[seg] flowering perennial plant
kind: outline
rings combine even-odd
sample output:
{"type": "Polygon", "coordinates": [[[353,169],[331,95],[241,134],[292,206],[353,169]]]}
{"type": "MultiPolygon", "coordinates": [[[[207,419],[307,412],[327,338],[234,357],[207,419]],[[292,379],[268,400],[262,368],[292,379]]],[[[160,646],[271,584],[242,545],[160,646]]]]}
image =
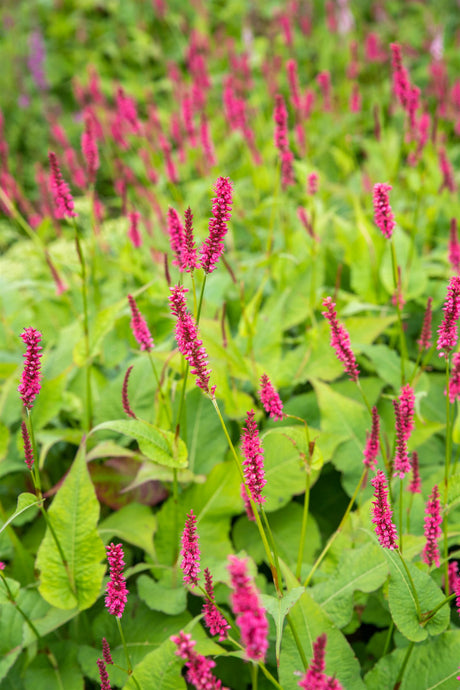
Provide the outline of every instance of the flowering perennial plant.
{"type": "Polygon", "coordinates": [[[29,327],[24,330],[20,337],[27,346],[26,353],[22,356],[25,360],[20,384],[17,389],[20,394],[24,407],[32,409],[36,397],[40,391],[41,387],[41,374],[40,370],[41,366],[42,348],[40,345],[42,334],[36,329],[29,327]]]}
{"type": "Polygon", "coordinates": [[[417,451],[413,451],[411,455],[411,462],[412,474],[411,481],[408,487],[408,491],[412,493],[421,493],[421,479],[419,471],[419,460],[417,451]]]}
{"type": "Polygon", "coordinates": [[[211,635],[218,635],[219,642],[227,639],[230,626],[216,606],[215,599],[212,576],[208,568],[204,568],[205,590],[208,597],[203,605],[204,620],[207,627],[209,628],[211,635]]]}
{"type": "Polygon", "coordinates": [[[132,364],[127,370],[123,381],[122,390],[122,404],[124,412],[129,416],[136,419],[136,416],[130,406],[128,394],[128,384],[129,378],[133,368],[132,364]]]}
{"type": "Polygon", "coordinates": [[[131,295],[127,295],[132,315],[130,325],[134,336],[139,345],[141,350],[150,351],[154,348],[154,342],[145,320],[138,308],[135,299],[131,295]]]}
{"type": "Polygon", "coordinates": [[[101,690],[111,690],[110,680],[103,660],[98,657],[97,662],[101,684],[101,690]]]}
{"type": "Polygon", "coordinates": [[[181,270],[183,271],[190,272],[199,266],[197,255],[197,251],[195,245],[193,227],[193,215],[189,206],[185,212],[184,217],[185,221],[184,230],[184,238],[181,255],[181,270]]]}
{"type": "Polygon", "coordinates": [[[386,480],[383,471],[378,470],[376,476],[371,480],[371,484],[375,487],[374,500],[372,503],[372,521],[375,526],[375,531],[379,542],[384,548],[393,549],[399,548],[396,541],[397,537],[396,528],[392,521],[392,511],[388,502],[388,492],[386,480]]]}
{"type": "Polygon", "coordinates": [[[196,528],[196,518],[191,509],[186,521],[181,540],[182,544],[182,548],[181,552],[182,560],[180,566],[183,572],[183,578],[184,582],[193,586],[197,585],[199,581],[198,575],[200,571],[200,550],[198,544],[198,536],[196,528]]]}
{"type": "Polygon", "coordinates": [[[426,541],[423,552],[423,560],[429,566],[435,565],[438,568],[440,564],[440,553],[438,544],[438,540],[441,535],[441,528],[442,520],[438,486],[435,485],[429,498],[426,504],[425,515],[424,533],[426,541]]]}
{"type": "Polygon", "coordinates": [[[111,544],[106,547],[109,566],[109,572],[110,578],[106,590],[105,604],[110,614],[121,618],[127,601],[127,596],[129,592],[126,587],[126,582],[122,571],[125,565],[122,544],[111,544]]]}
{"type": "Polygon", "coordinates": [[[324,673],[325,667],[325,651],[327,640],[327,636],[324,632],[316,640],[313,644],[313,657],[305,674],[297,685],[304,690],[342,690],[342,685],[333,677],[329,677],[324,673]]]}
{"type": "Polygon", "coordinates": [[[273,419],[278,421],[283,419],[283,405],[280,396],[272,384],[269,378],[266,374],[263,374],[260,380],[260,391],[259,393],[262,404],[267,414],[273,419]]]}
{"type": "Polygon", "coordinates": [[[375,223],[385,237],[389,239],[392,235],[396,224],[389,200],[389,192],[393,188],[389,185],[384,183],[378,183],[374,185],[373,194],[374,216],[375,223]]]}
{"type": "Polygon", "coordinates": [[[191,635],[181,631],[179,634],[170,638],[177,645],[176,655],[186,660],[186,680],[198,690],[230,690],[223,686],[221,681],[214,676],[211,671],[215,666],[215,662],[199,654],[194,651],[195,641],[191,639],[191,635]]]}
{"type": "Polygon", "coordinates": [[[184,229],[178,213],[174,208],[170,207],[168,210],[167,219],[167,225],[171,247],[175,255],[175,257],[172,262],[175,266],[181,267],[183,262],[182,258],[184,247],[184,229]]]}
{"type": "Polygon", "coordinates": [[[427,305],[425,310],[423,322],[420,337],[417,341],[418,347],[421,352],[430,348],[431,344],[432,330],[431,331],[432,317],[432,297],[430,296],[427,301],[427,305]]]}
{"type": "Polygon", "coordinates": [[[247,412],[246,425],[243,429],[242,442],[242,452],[244,457],[243,466],[246,484],[250,490],[252,499],[256,503],[261,504],[267,499],[262,495],[262,491],[266,483],[263,458],[263,449],[260,441],[258,428],[254,418],[254,410],[247,412]]]}
{"type": "Polygon", "coordinates": [[[363,464],[373,470],[375,469],[377,461],[377,457],[379,450],[379,440],[380,422],[376,406],[372,407],[372,425],[370,434],[368,434],[364,451],[364,459],[363,464]]]}
{"type": "Polygon", "coordinates": [[[410,384],[407,384],[402,387],[399,398],[401,419],[403,428],[403,432],[405,440],[408,440],[414,428],[415,400],[415,394],[410,384]]]}
{"type": "Polygon", "coordinates": [[[335,349],[337,358],[341,361],[344,366],[345,371],[352,381],[357,381],[359,376],[359,370],[356,359],[351,347],[349,335],[344,326],[338,321],[334,303],[331,297],[326,297],[323,301],[323,306],[327,309],[322,313],[329,323],[331,331],[331,337],[330,344],[335,349]]]}
{"type": "Polygon", "coordinates": [[[99,167],[99,156],[96,137],[95,137],[93,116],[92,118],[88,113],[85,119],[85,129],[82,135],[81,142],[81,146],[84,158],[85,158],[89,183],[94,184],[96,177],[96,173],[99,167]]]}
{"type": "Polygon", "coordinates": [[[224,249],[224,238],[228,230],[228,222],[231,218],[233,187],[232,183],[228,177],[219,177],[216,182],[214,189],[216,195],[212,202],[212,217],[209,221],[208,229],[209,231],[208,237],[200,248],[201,256],[200,264],[206,273],[212,273],[215,269],[224,249]]]}
{"type": "Polygon", "coordinates": [[[236,622],[241,632],[242,643],[245,649],[246,657],[255,661],[264,660],[268,647],[268,623],[265,610],[261,605],[257,591],[247,572],[247,559],[241,559],[231,554],[228,559],[228,569],[230,574],[233,593],[231,597],[232,610],[236,615],[236,622]]]}

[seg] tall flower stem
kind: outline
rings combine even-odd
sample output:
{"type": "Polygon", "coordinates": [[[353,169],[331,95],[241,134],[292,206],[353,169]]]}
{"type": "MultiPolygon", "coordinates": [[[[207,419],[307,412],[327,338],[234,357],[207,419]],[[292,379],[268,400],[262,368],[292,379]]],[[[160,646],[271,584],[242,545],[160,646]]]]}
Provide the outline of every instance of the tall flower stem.
{"type": "Polygon", "coordinates": [[[452,450],[452,435],[451,422],[449,388],[449,357],[446,353],[446,442],[446,450],[444,474],[444,499],[443,534],[444,571],[445,589],[446,596],[448,595],[449,589],[448,564],[448,516],[446,508],[448,498],[449,472],[452,450]]]}
{"type": "MultiPolygon", "coordinates": [[[[283,690],[283,688],[270,672],[269,672],[264,663],[258,661],[257,664],[260,669],[270,683],[279,690],[283,690]]],[[[235,647],[242,651],[244,650],[244,647],[236,640],[230,636],[227,637],[228,641],[232,643],[235,647]]]]}
{"type": "Polygon", "coordinates": [[[367,473],[367,467],[365,467],[345,512],[337,529],[330,537],[323,550],[315,562],[309,574],[302,585],[306,588],[307,587],[316,571],[332,545],[336,538],[342,530],[344,525],[353,506],[362,484],[367,473]]]}
{"type": "Polygon", "coordinates": [[[403,495],[404,497],[403,490],[403,480],[401,477],[400,482],[400,490],[399,513],[399,524],[400,546],[400,552],[402,556],[403,549],[403,495]]]}
{"type": "Polygon", "coordinates": [[[258,686],[258,665],[253,663],[251,665],[251,680],[252,682],[251,686],[253,690],[257,690],[258,686]]]}
{"type": "Polygon", "coordinates": [[[281,591],[282,583],[282,577],[280,568],[278,555],[273,535],[269,524],[268,519],[263,507],[260,508],[260,513],[262,516],[263,523],[265,524],[266,533],[268,536],[268,541],[270,545],[272,552],[275,568],[276,568],[277,578],[279,584],[279,588],[277,588],[277,594],[279,598],[282,598],[282,589],[281,591]]]}
{"type": "Polygon", "coordinates": [[[138,689],[138,690],[142,690],[141,689],[134,675],[133,676],[133,671],[131,662],[125,638],[122,627],[120,618],[117,615],[116,619],[117,625],[124,650],[127,666],[127,672],[129,676],[133,681],[138,689]]]}
{"type": "Polygon", "coordinates": [[[304,545],[308,520],[309,499],[311,476],[311,466],[314,449],[311,445],[309,431],[307,423],[303,420],[299,420],[304,423],[308,456],[308,460],[304,457],[306,473],[306,479],[304,500],[302,520],[296,570],[296,577],[300,582],[301,572],[301,568],[303,560],[304,545]]]}
{"type": "Polygon", "coordinates": [[[394,687],[400,687],[400,686],[403,676],[405,670],[409,660],[415,644],[413,641],[409,644],[401,667],[396,680],[394,687]]]}
{"type": "MultiPolygon", "coordinates": [[[[405,385],[405,361],[408,359],[407,346],[403,327],[402,318],[401,307],[398,294],[396,296],[396,307],[398,323],[401,355],[401,385],[405,385]]],[[[398,276],[398,267],[394,242],[393,237],[390,244],[391,248],[393,279],[396,293],[398,290],[399,279],[398,276]]]]}
{"type": "Polygon", "coordinates": [[[93,425],[92,395],[91,386],[91,373],[90,350],[89,323],[88,303],[87,280],[87,271],[85,258],[81,244],[77,226],[74,219],[75,240],[77,252],[81,267],[82,289],[83,313],[83,325],[85,344],[86,355],[85,368],[86,406],[86,430],[89,432],[93,425]]]}
{"type": "Polygon", "coordinates": [[[418,595],[411,575],[405,560],[403,557],[400,549],[396,549],[408,577],[413,596],[415,604],[418,620],[421,621],[422,617],[420,605],[418,595]]]}
{"type": "Polygon", "coordinates": [[[275,189],[274,194],[272,200],[272,207],[271,212],[269,229],[266,249],[267,257],[268,259],[272,252],[274,240],[274,228],[275,222],[276,210],[279,194],[281,183],[281,166],[279,157],[276,164],[276,169],[275,173],[276,177],[275,189]]]}
{"type": "Polygon", "coordinates": [[[5,588],[8,600],[13,604],[15,608],[20,614],[40,643],[41,640],[41,636],[37,629],[29,617],[20,606],[17,602],[9,586],[6,578],[0,569],[0,577],[5,588]]]}
{"type": "Polygon", "coordinates": [[[150,363],[154,377],[157,384],[158,393],[160,397],[162,406],[165,412],[167,418],[168,424],[171,429],[172,422],[171,415],[167,403],[166,399],[164,395],[160,379],[157,372],[153,359],[151,352],[147,351],[150,363]]]}

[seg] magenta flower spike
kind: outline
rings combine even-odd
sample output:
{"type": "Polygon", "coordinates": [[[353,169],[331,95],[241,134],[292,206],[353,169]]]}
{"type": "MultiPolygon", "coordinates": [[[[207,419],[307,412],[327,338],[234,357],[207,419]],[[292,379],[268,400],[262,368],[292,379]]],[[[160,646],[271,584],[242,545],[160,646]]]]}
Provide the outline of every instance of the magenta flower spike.
{"type": "Polygon", "coordinates": [[[212,576],[208,568],[204,568],[205,586],[205,590],[208,596],[203,605],[204,621],[210,631],[211,635],[219,635],[219,641],[225,640],[228,636],[228,631],[231,627],[217,608],[215,603],[215,599],[212,578],[212,576]]]}
{"type": "Polygon", "coordinates": [[[185,212],[184,217],[185,221],[184,230],[184,238],[181,255],[181,271],[191,272],[199,266],[195,244],[193,228],[193,215],[189,206],[185,212]]]}
{"type": "Polygon", "coordinates": [[[379,439],[380,423],[377,409],[374,405],[372,409],[372,421],[371,432],[367,435],[366,445],[363,453],[364,457],[363,464],[374,471],[377,463],[377,457],[379,450],[379,439]]]}
{"type": "Polygon", "coordinates": [[[111,690],[111,687],[108,674],[105,665],[104,661],[98,657],[97,662],[99,673],[101,684],[101,690],[111,690]]]}
{"type": "Polygon", "coordinates": [[[410,384],[406,384],[401,390],[399,398],[401,415],[404,431],[405,440],[408,440],[414,428],[415,400],[415,394],[410,384]]]}
{"type": "Polygon", "coordinates": [[[254,410],[247,412],[246,425],[243,429],[242,442],[242,452],[244,457],[243,466],[245,481],[250,491],[252,499],[255,503],[261,504],[267,499],[262,495],[262,491],[266,483],[264,468],[263,453],[263,449],[260,441],[258,428],[254,416],[254,410]]]}
{"type": "Polygon", "coordinates": [[[454,403],[456,399],[460,399],[460,353],[457,352],[453,354],[452,361],[452,366],[449,383],[449,399],[451,403],[454,403]]]}
{"type": "Polygon", "coordinates": [[[102,650],[103,658],[106,664],[111,665],[114,663],[111,654],[110,648],[107,640],[104,636],[102,639],[102,650]]]}
{"type": "Polygon", "coordinates": [[[247,559],[240,559],[234,555],[230,555],[228,559],[228,569],[230,574],[233,593],[231,597],[232,610],[236,615],[236,623],[240,629],[242,645],[244,646],[246,658],[256,661],[264,661],[268,647],[268,623],[266,613],[260,602],[258,593],[251,579],[247,573],[247,559]]]}
{"type": "Polygon", "coordinates": [[[183,262],[182,256],[184,248],[184,229],[178,213],[174,208],[170,207],[168,210],[167,223],[167,227],[170,239],[171,247],[175,255],[175,257],[172,262],[175,266],[181,267],[183,262]]]}
{"type": "Polygon", "coordinates": [[[250,500],[247,493],[245,484],[246,483],[242,482],[240,488],[240,494],[243,501],[247,516],[248,520],[255,522],[256,520],[252,507],[250,500]]]}
{"type": "Polygon", "coordinates": [[[288,115],[283,96],[278,93],[275,97],[274,119],[275,123],[274,142],[277,149],[281,152],[289,148],[287,123],[288,121],[288,115]]]}
{"type": "Polygon", "coordinates": [[[323,632],[316,640],[313,644],[313,657],[305,675],[297,685],[305,690],[319,690],[324,687],[325,678],[323,673],[325,669],[325,651],[327,639],[327,635],[323,632]]]}
{"type": "Polygon", "coordinates": [[[418,455],[417,451],[413,451],[411,455],[412,476],[411,481],[408,487],[408,491],[414,494],[417,493],[421,493],[421,480],[419,470],[419,462],[418,455]]]}
{"type": "Polygon", "coordinates": [[[34,458],[32,446],[26,423],[25,421],[22,421],[21,426],[21,431],[23,439],[25,458],[25,462],[29,470],[33,470],[32,469],[34,462],[34,458]]]}
{"type": "Polygon", "coordinates": [[[27,346],[26,352],[23,356],[25,360],[20,384],[17,389],[21,396],[24,407],[32,409],[35,399],[41,388],[41,375],[40,370],[41,364],[40,360],[42,356],[40,343],[42,335],[39,331],[31,327],[25,329],[20,337],[27,346]]]}
{"type": "Polygon", "coordinates": [[[199,580],[198,575],[200,571],[200,551],[198,543],[198,536],[196,528],[196,518],[192,509],[187,517],[181,540],[182,544],[182,548],[181,552],[182,560],[180,566],[184,573],[183,578],[184,582],[193,586],[198,584],[199,580]]]}
{"type": "Polygon", "coordinates": [[[343,325],[338,322],[335,306],[336,306],[331,297],[326,297],[323,301],[323,306],[327,309],[322,313],[329,322],[331,330],[331,337],[330,344],[335,349],[337,358],[341,361],[344,366],[345,371],[353,382],[358,380],[359,372],[355,356],[351,348],[349,336],[343,325]]]}
{"type": "Polygon", "coordinates": [[[142,237],[140,233],[139,226],[139,221],[141,217],[140,213],[136,211],[132,211],[128,213],[129,225],[128,235],[129,239],[134,247],[137,248],[142,245],[142,237]]]}
{"type": "Polygon", "coordinates": [[[450,233],[448,249],[448,259],[451,265],[453,272],[454,270],[457,275],[460,271],[460,246],[458,236],[457,222],[456,218],[452,218],[450,228],[450,233]]]}
{"type": "Polygon", "coordinates": [[[437,347],[440,357],[444,357],[455,347],[458,338],[457,327],[457,323],[460,316],[460,277],[455,276],[450,279],[448,287],[446,300],[443,308],[444,314],[444,318],[438,330],[438,338],[437,347]]]}
{"type": "Polygon", "coordinates": [[[392,235],[396,224],[394,219],[394,215],[391,208],[389,200],[389,192],[393,188],[389,185],[384,183],[378,183],[374,185],[373,192],[374,220],[377,226],[385,237],[389,239],[392,235]]]}
{"type": "Polygon", "coordinates": [[[121,618],[127,601],[127,596],[129,592],[126,587],[126,582],[122,571],[125,565],[122,544],[111,544],[106,547],[110,578],[106,590],[105,604],[110,614],[121,618]]]}
{"type": "Polygon", "coordinates": [[[441,148],[438,153],[440,169],[443,177],[442,183],[439,191],[442,191],[443,189],[447,189],[451,192],[456,192],[456,186],[454,178],[453,169],[447,157],[445,149],[441,148]]]}
{"type": "Polygon", "coordinates": [[[228,222],[231,217],[233,188],[232,183],[228,177],[219,177],[216,182],[214,188],[215,196],[212,201],[212,217],[209,221],[208,228],[209,232],[208,237],[203,243],[200,249],[201,257],[200,264],[206,273],[210,273],[214,271],[224,249],[224,238],[228,230],[228,222]]]}
{"type": "Polygon", "coordinates": [[[308,175],[307,180],[307,187],[308,193],[311,197],[312,196],[316,194],[318,190],[318,174],[315,172],[313,172],[308,175]]]}
{"type": "Polygon", "coordinates": [[[99,156],[96,137],[95,138],[94,125],[94,120],[91,115],[87,114],[85,118],[85,129],[82,135],[81,142],[82,151],[86,164],[88,179],[92,185],[96,179],[96,173],[99,167],[99,156]]]}
{"type": "Polygon", "coordinates": [[[392,521],[392,511],[388,502],[388,491],[385,476],[382,470],[378,470],[376,476],[370,481],[375,489],[372,513],[372,521],[375,526],[375,531],[380,545],[391,550],[399,548],[396,541],[397,537],[396,528],[392,521]]]}
{"type": "Polygon", "coordinates": [[[262,404],[267,414],[273,419],[277,421],[282,420],[284,416],[283,409],[283,405],[279,395],[275,388],[273,386],[269,378],[266,374],[263,374],[260,380],[260,391],[259,393],[262,404]]]}
{"type": "Polygon", "coordinates": [[[209,383],[211,370],[207,368],[208,361],[206,351],[201,340],[198,339],[198,330],[195,322],[191,314],[187,311],[185,297],[188,290],[182,286],[178,285],[171,288],[170,307],[172,313],[176,318],[175,335],[179,350],[188,362],[191,368],[191,373],[196,376],[196,384],[209,396],[213,397],[215,392],[215,386],[209,386],[209,383]]]}
{"type": "Polygon", "coordinates": [[[5,563],[2,561],[0,561],[0,571],[3,571],[5,568],[5,563]]]}
{"type": "Polygon", "coordinates": [[[78,216],[77,215],[74,210],[74,202],[68,186],[62,176],[57,160],[56,154],[50,151],[48,155],[51,168],[51,189],[53,196],[55,208],[54,210],[56,219],[60,219],[66,217],[70,218],[78,216]]]}
{"type": "Polygon", "coordinates": [[[393,82],[393,89],[396,96],[403,108],[406,108],[409,100],[411,86],[407,70],[403,66],[402,61],[401,46],[395,42],[390,45],[392,56],[393,82]]]}
{"type": "Polygon", "coordinates": [[[154,346],[154,342],[145,320],[138,308],[135,300],[131,295],[127,295],[132,315],[132,318],[130,324],[133,334],[140,347],[140,349],[148,352],[152,350],[154,346]]]}
{"type": "Polygon", "coordinates": [[[422,352],[429,349],[431,345],[432,329],[431,330],[432,316],[432,297],[428,297],[427,304],[424,316],[420,337],[417,342],[419,350],[422,352]]]}
{"type": "Polygon", "coordinates": [[[185,665],[187,669],[186,676],[186,681],[198,690],[230,690],[223,686],[221,681],[212,674],[211,669],[215,667],[215,662],[199,654],[194,651],[195,641],[191,639],[191,635],[181,631],[178,635],[170,637],[171,641],[177,646],[176,655],[181,657],[186,661],[185,665]]]}
{"type": "Polygon", "coordinates": [[[438,544],[438,540],[441,535],[441,528],[442,520],[438,486],[435,485],[427,501],[425,510],[424,533],[426,541],[423,551],[423,560],[430,568],[434,563],[437,568],[440,564],[440,553],[438,544]]]}
{"type": "Polygon", "coordinates": [[[460,616],[460,577],[458,577],[455,584],[456,604],[457,611],[459,616],[460,616]]]}
{"type": "Polygon", "coordinates": [[[451,561],[448,565],[448,571],[449,591],[449,595],[455,592],[459,578],[458,565],[458,561],[451,561]]]}
{"type": "Polygon", "coordinates": [[[123,381],[122,390],[122,404],[124,412],[129,416],[136,419],[136,416],[130,406],[128,392],[128,385],[129,377],[133,368],[132,364],[127,370],[123,381]]]}
{"type": "Polygon", "coordinates": [[[407,448],[407,424],[404,415],[401,402],[393,399],[393,404],[395,412],[396,438],[396,449],[394,461],[394,476],[398,476],[402,479],[411,469],[407,448]]]}

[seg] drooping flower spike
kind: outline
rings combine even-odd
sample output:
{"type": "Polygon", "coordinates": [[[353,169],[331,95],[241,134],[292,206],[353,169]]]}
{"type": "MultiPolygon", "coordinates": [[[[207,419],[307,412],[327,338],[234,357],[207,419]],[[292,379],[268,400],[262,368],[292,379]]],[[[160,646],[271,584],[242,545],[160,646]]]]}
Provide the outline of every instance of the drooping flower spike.
{"type": "Polygon", "coordinates": [[[230,555],[228,559],[228,569],[230,574],[233,593],[231,597],[232,610],[236,615],[236,622],[241,632],[241,639],[247,659],[258,661],[264,661],[268,647],[268,622],[265,610],[260,603],[258,592],[247,572],[247,559],[241,559],[234,555],[230,555]]]}
{"type": "Polygon", "coordinates": [[[131,295],[127,295],[132,315],[130,325],[134,336],[139,345],[141,350],[150,351],[154,348],[154,342],[145,320],[138,308],[135,299],[131,295]]]}
{"type": "Polygon", "coordinates": [[[375,487],[374,500],[372,503],[372,521],[375,526],[375,531],[379,542],[384,548],[392,549],[398,549],[396,528],[392,521],[392,511],[388,502],[388,492],[386,480],[383,471],[378,470],[376,476],[371,480],[371,484],[375,487]]]}
{"type": "Polygon", "coordinates": [[[358,381],[359,371],[356,359],[351,347],[349,335],[344,326],[338,321],[334,303],[331,297],[326,297],[323,301],[323,306],[327,309],[322,313],[330,324],[331,332],[331,337],[330,344],[335,349],[337,358],[341,361],[344,366],[345,371],[352,381],[358,381]]]}
{"type": "Polygon", "coordinates": [[[183,572],[183,578],[184,582],[193,586],[197,585],[199,581],[200,563],[200,551],[198,543],[198,536],[196,528],[196,519],[192,509],[187,517],[181,540],[182,544],[182,548],[181,552],[182,560],[180,566],[183,572]]]}
{"type": "Polygon", "coordinates": [[[129,592],[126,587],[126,581],[122,571],[125,565],[122,544],[111,544],[106,547],[110,578],[106,590],[105,604],[110,614],[114,615],[121,619],[127,600],[127,596],[129,592]]]}
{"type": "Polygon", "coordinates": [[[438,568],[440,564],[440,552],[438,544],[438,540],[441,535],[441,529],[442,519],[438,488],[435,484],[426,504],[425,513],[424,530],[424,534],[426,541],[423,551],[423,560],[429,566],[435,565],[438,568]]]}
{"type": "Polygon", "coordinates": [[[273,419],[278,421],[284,418],[283,405],[280,396],[272,384],[269,378],[266,374],[263,374],[260,380],[260,393],[259,393],[262,404],[268,415],[273,419]]]}
{"type": "Polygon", "coordinates": [[[209,233],[207,238],[202,245],[200,249],[201,257],[200,264],[206,273],[212,273],[215,269],[224,249],[224,238],[228,230],[228,223],[231,217],[233,188],[231,180],[227,177],[219,177],[216,182],[214,188],[215,196],[212,201],[212,216],[209,221],[208,228],[209,233]]]}
{"type": "Polygon", "coordinates": [[[36,329],[29,327],[24,330],[20,337],[27,346],[26,352],[23,356],[25,362],[20,384],[17,389],[21,396],[24,407],[32,409],[35,399],[41,388],[41,376],[40,369],[41,365],[42,349],[40,345],[42,334],[36,329]]]}
{"type": "Polygon", "coordinates": [[[127,370],[123,381],[122,390],[122,403],[123,409],[126,414],[136,420],[136,416],[130,406],[128,392],[128,384],[129,378],[133,368],[132,364],[127,370]]]}
{"type": "Polygon", "coordinates": [[[460,277],[455,276],[450,279],[448,287],[446,300],[443,308],[444,314],[443,320],[438,330],[438,338],[437,347],[440,357],[444,357],[455,347],[458,338],[457,323],[460,316],[460,277]]]}

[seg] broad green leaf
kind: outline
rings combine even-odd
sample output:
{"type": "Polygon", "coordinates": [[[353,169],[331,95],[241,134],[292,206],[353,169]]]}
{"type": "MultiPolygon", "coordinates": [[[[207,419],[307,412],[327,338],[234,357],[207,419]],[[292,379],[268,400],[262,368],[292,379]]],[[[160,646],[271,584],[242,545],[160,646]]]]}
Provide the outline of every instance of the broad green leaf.
{"type": "Polygon", "coordinates": [[[70,609],[77,607],[82,610],[92,605],[99,595],[105,568],[101,562],[105,557],[105,549],[97,531],[97,524],[99,516],[99,506],[87,467],[84,446],[80,446],[71,468],[62,485],[58,491],[48,512],[48,517],[66,559],[68,571],[64,566],[55,541],[48,526],[38,552],[36,564],[41,573],[39,590],[45,600],[57,608],[70,609]]]}
{"type": "Polygon", "coordinates": [[[0,605],[0,682],[4,679],[8,672],[15,662],[21,652],[22,647],[23,625],[23,620],[20,616],[14,604],[0,605]]]}
{"type": "MultiPolygon", "coordinates": [[[[104,338],[112,329],[120,311],[126,304],[126,300],[124,299],[103,309],[98,314],[96,320],[91,329],[90,355],[90,359],[96,356],[100,351],[101,344],[104,338]]],[[[80,367],[84,367],[87,361],[86,344],[85,339],[81,338],[76,344],[73,351],[73,359],[75,364],[80,367]]]]}
{"type": "Polygon", "coordinates": [[[156,582],[150,577],[146,575],[141,575],[137,581],[137,585],[139,598],[145,602],[149,608],[171,615],[176,615],[183,612],[186,608],[187,602],[187,592],[180,581],[175,587],[165,587],[162,583],[156,582]]]}
{"type": "Polygon", "coordinates": [[[369,543],[357,549],[347,550],[342,553],[337,569],[326,580],[314,586],[311,593],[316,602],[320,604],[325,612],[339,628],[345,627],[352,618],[353,610],[353,595],[356,590],[367,593],[377,590],[387,578],[388,572],[388,566],[381,548],[374,544],[369,543]]]}
{"type": "Polygon", "coordinates": [[[285,618],[293,606],[303,594],[304,588],[299,586],[292,589],[284,594],[282,599],[264,594],[260,595],[261,600],[263,605],[267,611],[274,619],[276,630],[276,652],[277,664],[279,662],[281,643],[285,618]]]}
{"type": "Polygon", "coordinates": [[[51,649],[58,668],[53,668],[49,658],[44,654],[38,654],[27,668],[24,674],[24,684],[26,690],[62,690],[63,686],[66,690],[84,690],[85,684],[77,659],[78,647],[73,640],[65,641],[53,642],[51,649]]]}
{"type": "Polygon", "coordinates": [[[21,493],[18,497],[14,520],[13,521],[13,525],[18,526],[25,524],[34,518],[38,511],[38,505],[41,501],[33,494],[29,493],[21,493]],[[33,510],[28,510],[33,508],[33,510]]]}
{"type": "MultiPolygon", "coordinates": [[[[160,647],[147,655],[134,669],[134,675],[141,689],[150,687],[156,690],[186,690],[186,684],[181,674],[181,670],[185,662],[175,654],[177,647],[171,640],[166,640],[160,647]]],[[[137,686],[131,678],[123,687],[123,690],[135,690],[137,686]]]]}
{"type": "MultiPolygon", "coordinates": [[[[309,592],[305,591],[291,610],[289,615],[298,637],[301,641],[305,655],[309,662],[313,655],[313,644],[320,634],[327,633],[327,641],[325,659],[325,671],[328,676],[335,675],[344,688],[348,690],[364,690],[364,684],[360,677],[360,669],[358,661],[346,639],[324,612],[321,606],[315,602],[309,592]]],[[[288,625],[283,634],[279,672],[279,680],[284,690],[298,690],[299,672],[305,672],[302,663],[293,635],[288,625]]],[[[294,576],[287,568],[282,566],[283,573],[290,591],[298,587],[299,583],[294,576]]]]}
{"type": "Polygon", "coordinates": [[[24,493],[19,495],[18,500],[16,511],[13,514],[0,528],[0,534],[7,528],[9,524],[13,522],[14,520],[27,511],[33,506],[36,506],[41,503],[41,500],[37,500],[34,494],[24,493]]]}
{"type": "Polygon", "coordinates": [[[136,440],[143,454],[158,464],[178,468],[183,468],[187,467],[187,450],[185,444],[180,438],[176,440],[175,435],[171,432],[160,429],[140,420],[115,420],[102,423],[93,428],[91,433],[103,430],[111,430],[132,438],[136,440]]]}
{"type": "Polygon", "coordinates": [[[380,378],[387,383],[392,385],[393,388],[398,394],[401,386],[401,360],[398,354],[392,349],[386,345],[380,344],[366,345],[361,348],[362,353],[370,360],[380,378]]]}
{"type": "MultiPolygon", "coordinates": [[[[400,632],[411,641],[418,642],[424,640],[430,635],[438,635],[444,631],[449,624],[450,612],[447,606],[441,607],[434,617],[430,619],[426,625],[422,626],[419,621],[417,614],[415,598],[408,575],[397,553],[387,549],[383,549],[389,563],[391,576],[389,581],[388,596],[390,609],[394,623],[400,632]]],[[[417,593],[422,615],[432,610],[446,598],[428,573],[422,571],[410,562],[406,563],[417,593]]]]}
{"type": "Polygon", "coordinates": [[[35,405],[34,404],[33,418],[34,432],[42,428],[58,414],[62,406],[62,401],[67,379],[67,373],[63,373],[53,379],[44,381],[35,405]]]}
{"type": "Polygon", "coordinates": [[[4,604],[10,602],[9,596],[11,596],[16,600],[19,594],[20,590],[20,583],[8,577],[4,577],[0,578],[0,604],[4,604]]]}
{"type": "MultiPolygon", "coordinates": [[[[460,661],[460,630],[449,630],[436,637],[415,645],[409,657],[399,690],[458,690],[458,682],[456,678],[459,674],[458,668],[460,661]]],[[[364,678],[367,690],[380,690],[394,687],[407,653],[407,647],[394,650],[391,654],[382,657],[364,678]]]]}
{"type": "Polygon", "coordinates": [[[153,559],[155,559],[155,552],[153,544],[153,538],[156,528],[156,519],[148,506],[143,505],[136,503],[130,503],[108,516],[105,520],[100,523],[98,531],[105,544],[115,536],[119,539],[139,547],[153,559]]]}

